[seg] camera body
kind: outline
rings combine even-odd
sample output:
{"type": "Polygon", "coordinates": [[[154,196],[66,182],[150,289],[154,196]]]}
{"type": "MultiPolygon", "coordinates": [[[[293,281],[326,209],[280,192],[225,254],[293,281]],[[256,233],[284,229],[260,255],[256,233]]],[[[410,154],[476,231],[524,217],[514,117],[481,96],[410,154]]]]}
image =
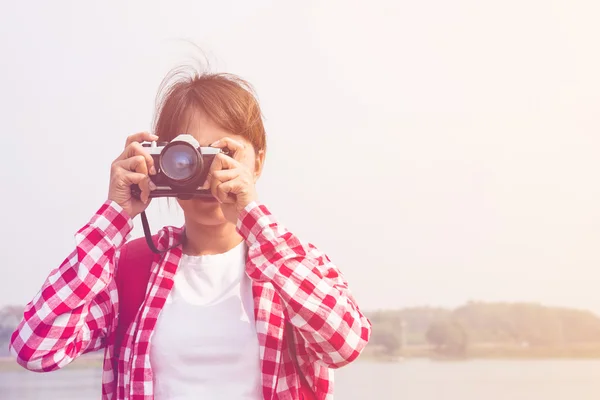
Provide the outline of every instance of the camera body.
{"type": "MultiPolygon", "coordinates": [[[[142,143],[143,148],[153,157],[156,174],[149,176],[151,181],[156,185],[156,189],[150,192],[150,198],[163,197],[176,197],[184,200],[201,197],[213,197],[209,190],[200,189],[206,179],[211,165],[216,155],[223,151],[219,148],[201,147],[198,141],[191,135],[182,133],[169,142],[158,142],[142,143]]],[[[132,185],[131,190],[133,196],[139,198],[141,193],[138,185],[132,185]]]]}

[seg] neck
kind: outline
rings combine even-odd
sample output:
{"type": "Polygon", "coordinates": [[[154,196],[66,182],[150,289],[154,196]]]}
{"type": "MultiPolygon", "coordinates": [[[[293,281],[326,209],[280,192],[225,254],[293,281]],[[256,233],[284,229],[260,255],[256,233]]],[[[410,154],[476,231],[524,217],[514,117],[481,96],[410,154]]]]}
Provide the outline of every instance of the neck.
{"type": "Polygon", "coordinates": [[[201,255],[222,254],[232,249],[240,243],[243,239],[237,232],[234,224],[227,223],[211,226],[197,224],[192,222],[190,224],[186,219],[185,230],[185,237],[183,243],[183,253],[189,255],[201,255]]]}

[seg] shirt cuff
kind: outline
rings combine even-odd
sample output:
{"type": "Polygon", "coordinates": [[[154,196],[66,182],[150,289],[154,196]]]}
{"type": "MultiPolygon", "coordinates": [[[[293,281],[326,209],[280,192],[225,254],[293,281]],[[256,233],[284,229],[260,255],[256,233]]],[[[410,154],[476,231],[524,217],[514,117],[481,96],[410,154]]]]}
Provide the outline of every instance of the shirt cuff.
{"type": "Polygon", "coordinates": [[[126,240],[133,228],[133,221],[127,212],[118,204],[111,200],[107,200],[98,210],[89,222],[89,226],[96,228],[105,233],[105,238],[117,247],[121,246],[126,240]]]}
{"type": "Polygon", "coordinates": [[[264,229],[270,227],[275,222],[272,215],[265,205],[253,201],[244,208],[239,214],[236,226],[237,231],[247,242],[252,243],[256,241],[260,233],[264,231],[264,229]]]}

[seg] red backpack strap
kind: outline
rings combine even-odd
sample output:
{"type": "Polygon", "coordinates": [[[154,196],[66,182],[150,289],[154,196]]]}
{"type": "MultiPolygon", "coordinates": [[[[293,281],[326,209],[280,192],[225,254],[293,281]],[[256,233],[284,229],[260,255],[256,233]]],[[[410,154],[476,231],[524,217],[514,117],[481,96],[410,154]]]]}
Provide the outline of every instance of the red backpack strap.
{"type": "MultiPolygon", "coordinates": [[[[120,352],[120,347],[127,329],[136,316],[139,309],[145,298],[148,283],[150,275],[152,262],[155,255],[148,246],[143,236],[124,244],[120,251],[119,259],[116,268],[115,280],[118,291],[119,303],[119,309],[114,340],[114,361],[118,360],[120,352]]],[[[156,235],[151,238],[155,241],[156,235]]]]}

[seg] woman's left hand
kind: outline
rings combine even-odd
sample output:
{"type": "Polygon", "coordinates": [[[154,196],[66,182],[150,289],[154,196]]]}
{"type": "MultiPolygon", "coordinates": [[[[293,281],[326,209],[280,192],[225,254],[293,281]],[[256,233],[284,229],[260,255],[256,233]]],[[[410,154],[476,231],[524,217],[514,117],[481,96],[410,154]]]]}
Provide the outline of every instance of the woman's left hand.
{"type": "Polygon", "coordinates": [[[210,146],[228,150],[228,154],[222,153],[217,154],[212,163],[205,183],[203,189],[210,189],[211,193],[220,202],[225,218],[236,225],[239,214],[247,205],[256,200],[255,179],[255,174],[249,166],[251,156],[248,152],[253,152],[252,146],[230,138],[225,137],[212,144],[210,146]]]}

